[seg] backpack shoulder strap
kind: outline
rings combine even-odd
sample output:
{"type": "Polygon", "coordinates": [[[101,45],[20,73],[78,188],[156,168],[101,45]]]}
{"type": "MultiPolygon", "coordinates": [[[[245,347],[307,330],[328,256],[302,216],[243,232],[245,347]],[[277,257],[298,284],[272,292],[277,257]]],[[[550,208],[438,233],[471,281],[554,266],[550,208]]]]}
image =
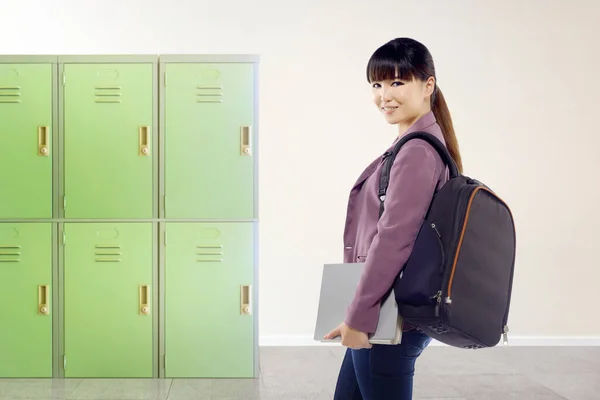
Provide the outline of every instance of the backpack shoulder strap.
{"type": "Polygon", "coordinates": [[[386,152],[383,157],[384,164],[380,176],[378,196],[380,200],[379,218],[381,216],[384,210],[384,202],[389,182],[391,169],[394,161],[402,146],[412,139],[421,139],[427,141],[438,153],[443,161],[450,171],[450,178],[458,177],[459,173],[457,167],[449,152],[442,142],[433,135],[423,131],[419,131],[408,134],[398,141],[391,152],[386,152]]]}

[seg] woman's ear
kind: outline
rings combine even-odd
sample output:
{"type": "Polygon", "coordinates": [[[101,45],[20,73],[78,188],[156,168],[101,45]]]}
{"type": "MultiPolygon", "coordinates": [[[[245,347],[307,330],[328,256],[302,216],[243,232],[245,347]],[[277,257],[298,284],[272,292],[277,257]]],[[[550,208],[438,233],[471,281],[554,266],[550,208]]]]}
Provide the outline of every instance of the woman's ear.
{"type": "Polygon", "coordinates": [[[432,96],[434,92],[436,84],[436,82],[435,78],[431,76],[432,77],[429,77],[425,83],[425,95],[428,96],[432,96]]]}

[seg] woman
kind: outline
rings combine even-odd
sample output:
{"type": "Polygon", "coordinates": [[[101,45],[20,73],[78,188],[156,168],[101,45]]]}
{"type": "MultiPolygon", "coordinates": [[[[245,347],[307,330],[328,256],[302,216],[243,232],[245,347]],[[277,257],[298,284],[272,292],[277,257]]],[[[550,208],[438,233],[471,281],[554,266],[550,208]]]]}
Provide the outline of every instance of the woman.
{"type": "MultiPolygon", "coordinates": [[[[400,345],[370,345],[367,335],[374,332],[378,321],[380,300],[393,283],[409,256],[435,190],[447,181],[447,169],[433,147],[423,140],[414,139],[404,145],[397,156],[391,170],[384,212],[379,219],[378,187],[383,155],[373,161],[360,176],[350,193],[344,235],[344,262],[365,262],[365,269],[352,303],[348,309],[345,321],[325,337],[330,338],[341,336],[342,344],[348,347],[339,374],[334,400],[412,400],[413,380],[416,359],[431,341],[429,336],[405,324],[400,345]]],[[[434,135],[446,146],[461,172],[462,165],[449,111],[437,83],[433,59],[428,49],[422,44],[410,38],[398,38],[383,45],[372,55],[367,67],[367,78],[372,87],[374,102],[388,123],[397,125],[399,134],[395,142],[402,136],[415,131],[425,131],[434,135]]]]}

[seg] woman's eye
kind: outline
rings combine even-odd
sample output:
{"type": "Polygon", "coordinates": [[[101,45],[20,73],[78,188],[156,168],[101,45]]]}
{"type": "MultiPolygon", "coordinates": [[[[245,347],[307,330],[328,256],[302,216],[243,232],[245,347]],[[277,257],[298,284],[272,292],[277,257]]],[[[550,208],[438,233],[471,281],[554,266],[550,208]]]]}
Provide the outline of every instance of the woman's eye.
{"type": "Polygon", "coordinates": [[[373,88],[378,88],[381,86],[377,83],[375,83],[371,86],[373,86],[373,88]]]}
{"type": "Polygon", "coordinates": [[[392,86],[399,86],[403,85],[403,83],[399,81],[396,81],[392,83],[392,86]]]}

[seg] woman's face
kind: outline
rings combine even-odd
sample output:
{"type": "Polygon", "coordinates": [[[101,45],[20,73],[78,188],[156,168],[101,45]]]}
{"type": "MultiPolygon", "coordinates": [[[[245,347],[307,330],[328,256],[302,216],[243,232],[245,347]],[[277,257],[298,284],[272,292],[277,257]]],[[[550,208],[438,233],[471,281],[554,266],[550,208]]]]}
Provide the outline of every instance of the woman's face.
{"type": "Polygon", "coordinates": [[[393,124],[399,124],[406,127],[410,126],[417,120],[431,110],[430,103],[430,97],[435,85],[435,79],[432,77],[425,82],[414,79],[410,81],[397,79],[378,81],[372,82],[373,99],[375,104],[383,115],[388,123],[393,124]]]}

